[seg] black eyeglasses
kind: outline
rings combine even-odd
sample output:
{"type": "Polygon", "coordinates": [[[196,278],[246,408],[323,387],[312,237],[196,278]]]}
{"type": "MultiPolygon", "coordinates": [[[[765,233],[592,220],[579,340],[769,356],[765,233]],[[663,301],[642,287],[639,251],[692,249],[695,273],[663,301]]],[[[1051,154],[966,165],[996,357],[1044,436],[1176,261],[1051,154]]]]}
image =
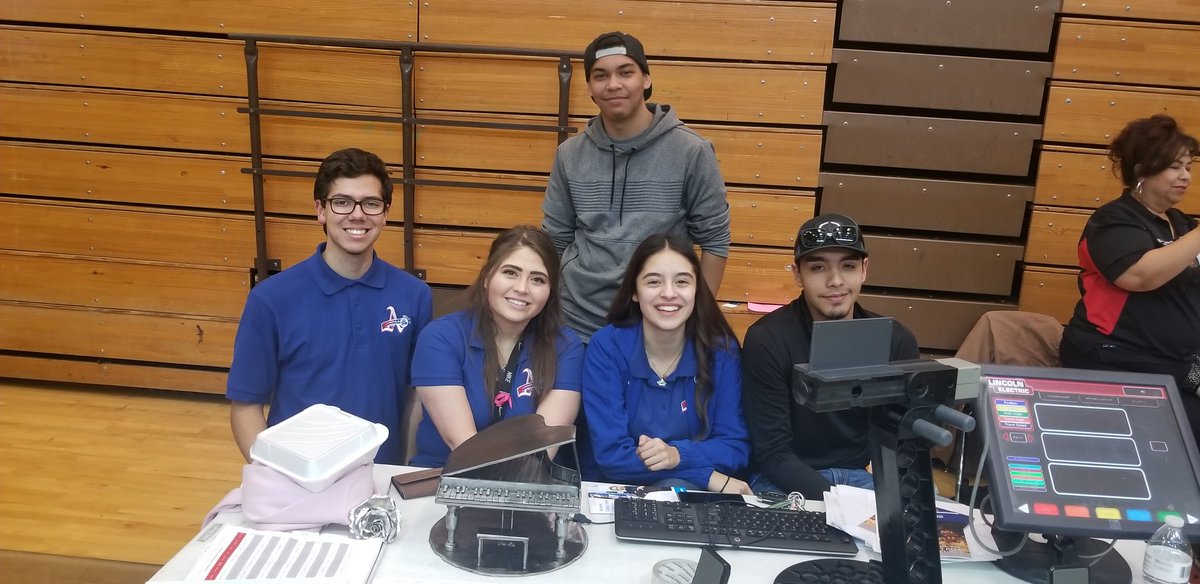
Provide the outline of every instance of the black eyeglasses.
{"type": "Polygon", "coordinates": [[[333,197],[326,200],[327,206],[333,213],[341,215],[348,215],[353,212],[356,206],[360,208],[364,214],[373,216],[382,214],[387,209],[387,204],[382,198],[369,198],[359,201],[345,197],[333,197]]]}
{"type": "Polygon", "coordinates": [[[830,222],[819,227],[804,230],[801,234],[801,241],[804,247],[809,248],[818,247],[826,244],[831,241],[838,244],[851,245],[859,241],[860,234],[858,228],[854,226],[845,226],[830,222]]]}

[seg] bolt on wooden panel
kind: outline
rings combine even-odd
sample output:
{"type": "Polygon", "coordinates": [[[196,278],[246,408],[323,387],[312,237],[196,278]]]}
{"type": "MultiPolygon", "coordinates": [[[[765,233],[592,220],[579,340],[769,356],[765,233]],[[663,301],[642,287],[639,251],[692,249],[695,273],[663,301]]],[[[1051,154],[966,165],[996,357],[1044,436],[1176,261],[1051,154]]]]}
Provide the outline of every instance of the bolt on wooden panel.
{"type": "Polygon", "coordinates": [[[794,248],[796,232],[802,223],[813,216],[816,202],[813,191],[791,191],[732,187],[727,190],[731,216],[731,227],[733,242],[742,244],[794,248]]]}
{"type": "Polygon", "coordinates": [[[0,30],[0,67],[7,81],[143,90],[230,96],[246,96],[246,72],[241,42],[224,40],[28,27],[2,26],[0,30]]]}
{"type": "Polygon", "coordinates": [[[337,2],[322,0],[205,0],[201,2],[164,2],[160,0],[44,0],[30,1],[13,0],[0,3],[0,20],[24,21],[74,25],[203,32],[219,34],[241,33],[293,35],[385,40],[414,40],[417,26],[417,3],[391,0],[344,0],[337,2]]]}
{"type": "Polygon", "coordinates": [[[1128,19],[1174,21],[1181,22],[1200,23],[1200,0],[1162,0],[1146,1],[1124,0],[1063,0],[1062,14],[1114,17],[1128,19]]]}
{"type": "Polygon", "coordinates": [[[14,84],[0,84],[0,135],[8,137],[127,146],[243,153],[249,151],[249,137],[244,118],[236,109],[245,101],[229,98],[189,97],[122,91],[84,89],[65,89],[14,84]]]}
{"type": "MultiPolygon", "coordinates": [[[[163,153],[141,150],[126,150],[76,146],[7,142],[0,145],[0,193],[66,198],[94,202],[131,203],[226,210],[249,211],[253,209],[251,177],[239,171],[250,162],[237,157],[163,153]]],[[[310,180],[308,210],[312,210],[310,180]]]]}
{"type": "Polygon", "coordinates": [[[1091,212],[1038,206],[1033,209],[1030,221],[1028,240],[1024,261],[1030,264],[1053,265],[1069,267],[1078,267],[1078,243],[1091,212]]]}
{"type": "Polygon", "coordinates": [[[435,43],[499,46],[521,45],[532,48],[563,49],[581,52],[598,34],[618,29],[636,37],[643,43],[647,57],[692,57],[802,63],[829,63],[837,7],[834,2],[717,2],[612,0],[603,2],[524,0],[425,0],[420,7],[420,40],[435,43]]]}
{"type": "Polygon", "coordinates": [[[1026,203],[1032,199],[1033,187],[1029,186],[838,173],[821,173],[821,213],[834,212],[848,215],[862,225],[920,230],[1016,237],[1021,235],[1026,203]]]}
{"type": "Polygon", "coordinates": [[[1018,306],[1019,310],[1046,314],[1054,317],[1064,324],[1068,322],[1080,297],[1077,281],[1078,270],[1032,266],[1024,268],[1018,306]]]}
{"type": "Polygon", "coordinates": [[[999,2],[992,0],[844,0],[841,5],[841,22],[837,38],[842,41],[854,41],[1034,52],[1048,52],[1055,14],[1061,4],[1060,0],[1010,0],[999,2]]]}
{"type": "Polygon", "coordinates": [[[831,163],[1022,176],[1029,174],[1034,140],[1041,134],[1041,126],[1032,124],[909,116],[825,111],[825,119],[828,129],[823,163],[831,163]]]}
{"type": "Polygon", "coordinates": [[[1057,142],[1106,146],[1129,121],[1165,112],[1174,117],[1185,129],[1200,128],[1200,90],[1161,89],[1146,87],[1134,87],[1053,81],[1050,86],[1047,102],[1043,139],[1048,142],[1057,142]]]}
{"type": "Polygon", "coordinates": [[[870,257],[869,283],[873,285],[932,291],[974,293],[1006,296],[1012,294],[1017,262],[1021,259],[1023,248],[1019,245],[986,243],[970,241],[921,238],[867,236],[865,240],[870,257]]]}
{"type": "Polygon", "coordinates": [[[834,49],[834,60],[837,64],[833,87],[833,103],[842,103],[1036,116],[1040,114],[1045,82],[1050,74],[1050,62],[843,49],[834,49]]]}
{"type": "Polygon", "coordinates": [[[1061,22],[1054,62],[1054,77],[1059,79],[1166,86],[1184,88],[1200,88],[1200,25],[1175,25],[1152,23],[1121,22],[1068,18],[1061,22]]]}

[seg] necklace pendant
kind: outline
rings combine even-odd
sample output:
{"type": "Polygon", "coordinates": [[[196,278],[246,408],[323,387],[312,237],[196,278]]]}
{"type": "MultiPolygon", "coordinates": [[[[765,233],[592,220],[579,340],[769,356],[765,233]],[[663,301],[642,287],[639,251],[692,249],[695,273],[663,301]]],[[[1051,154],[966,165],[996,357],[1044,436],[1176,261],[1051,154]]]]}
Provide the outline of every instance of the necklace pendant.
{"type": "Polygon", "coordinates": [[[665,379],[666,378],[660,377],[656,383],[657,386],[662,387],[666,387],[667,383],[665,379]]]}

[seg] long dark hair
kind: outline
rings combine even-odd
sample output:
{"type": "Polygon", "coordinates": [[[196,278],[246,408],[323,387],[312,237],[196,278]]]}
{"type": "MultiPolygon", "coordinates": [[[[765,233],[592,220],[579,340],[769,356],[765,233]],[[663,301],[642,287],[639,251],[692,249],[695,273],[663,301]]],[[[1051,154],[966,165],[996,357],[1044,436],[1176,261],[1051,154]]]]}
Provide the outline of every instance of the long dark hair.
{"type": "Polygon", "coordinates": [[[615,299],[607,316],[608,321],[617,326],[626,327],[641,323],[642,315],[640,304],[633,301],[636,291],[637,279],[649,258],[662,251],[670,250],[684,257],[692,267],[696,280],[696,293],[693,311],[685,325],[685,335],[693,340],[697,369],[695,396],[702,429],[695,438],[702,439],[707,436],[709,425],[707,408],[713,392],[711,364],[715,350],[736,347],[737,343],[735,335],[718,306],[713,294],[704,280],[700,263],[690,243],[682,238],[665,233],[648,236],[633,253],[623,277],[615,299]]]}
{"type": "Polygon", "coordinates": [[[488,387],[489,404],[495,393],[493,381],[498,377],[502,367],[494,340],[498,331],[487,298],[486,285],[506,258],[517,249],[524,247],[536,253],[546,266],[550,293],[542,311],[527,324],[524,337],[532,337],[532,362],[535,382],[534,391],[535,401],[539,402],[547,390],[552,389],[556,373],[557,345],[561,324],[561,309],[559,288],[560,264],[557,252],[550,237],[536,227],[524,225],[511,228],[499,234],[492,243],[485,263],[474,281],[466,291],[466,308],[475,318],[477,331],[484,344],[484,380],[488,387]]]}

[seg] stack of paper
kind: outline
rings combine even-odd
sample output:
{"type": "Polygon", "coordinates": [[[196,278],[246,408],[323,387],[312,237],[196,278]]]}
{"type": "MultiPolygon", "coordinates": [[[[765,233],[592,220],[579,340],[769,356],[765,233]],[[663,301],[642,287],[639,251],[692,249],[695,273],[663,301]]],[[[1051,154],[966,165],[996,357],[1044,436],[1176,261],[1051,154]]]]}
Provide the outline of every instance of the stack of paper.
{"type": "MultiPolygon", "coordinates": [[[[874,491],[836,484],[824,497],[828,524],[838,528],[863,541],[871,552],[880,553],[880,545],[877,529],[875,497],[874,491]]],[[[939,500],[936,504],[938,512],[938,531],[942,562],[975,561],[992,561],[1000,558],[989,552],[971,535],[968,516],[969,509],[966,505],[939,500]]],[[[994,549],[995,545],[990,539],[990,529],[976,516],[976,531],[986,545],[994,549]]]]}
{"type": "Polygon", "coordinates": [[[229,525],[213,524],[201,537],[207,544],[203,555],[185,579],[179,584],[215,581],[314,584],[364,584],[369,582],[381,550],[382,540],[377,538],[357,540],[341,535],[306,532],[284,532],[264,531],[229,525]]]}

